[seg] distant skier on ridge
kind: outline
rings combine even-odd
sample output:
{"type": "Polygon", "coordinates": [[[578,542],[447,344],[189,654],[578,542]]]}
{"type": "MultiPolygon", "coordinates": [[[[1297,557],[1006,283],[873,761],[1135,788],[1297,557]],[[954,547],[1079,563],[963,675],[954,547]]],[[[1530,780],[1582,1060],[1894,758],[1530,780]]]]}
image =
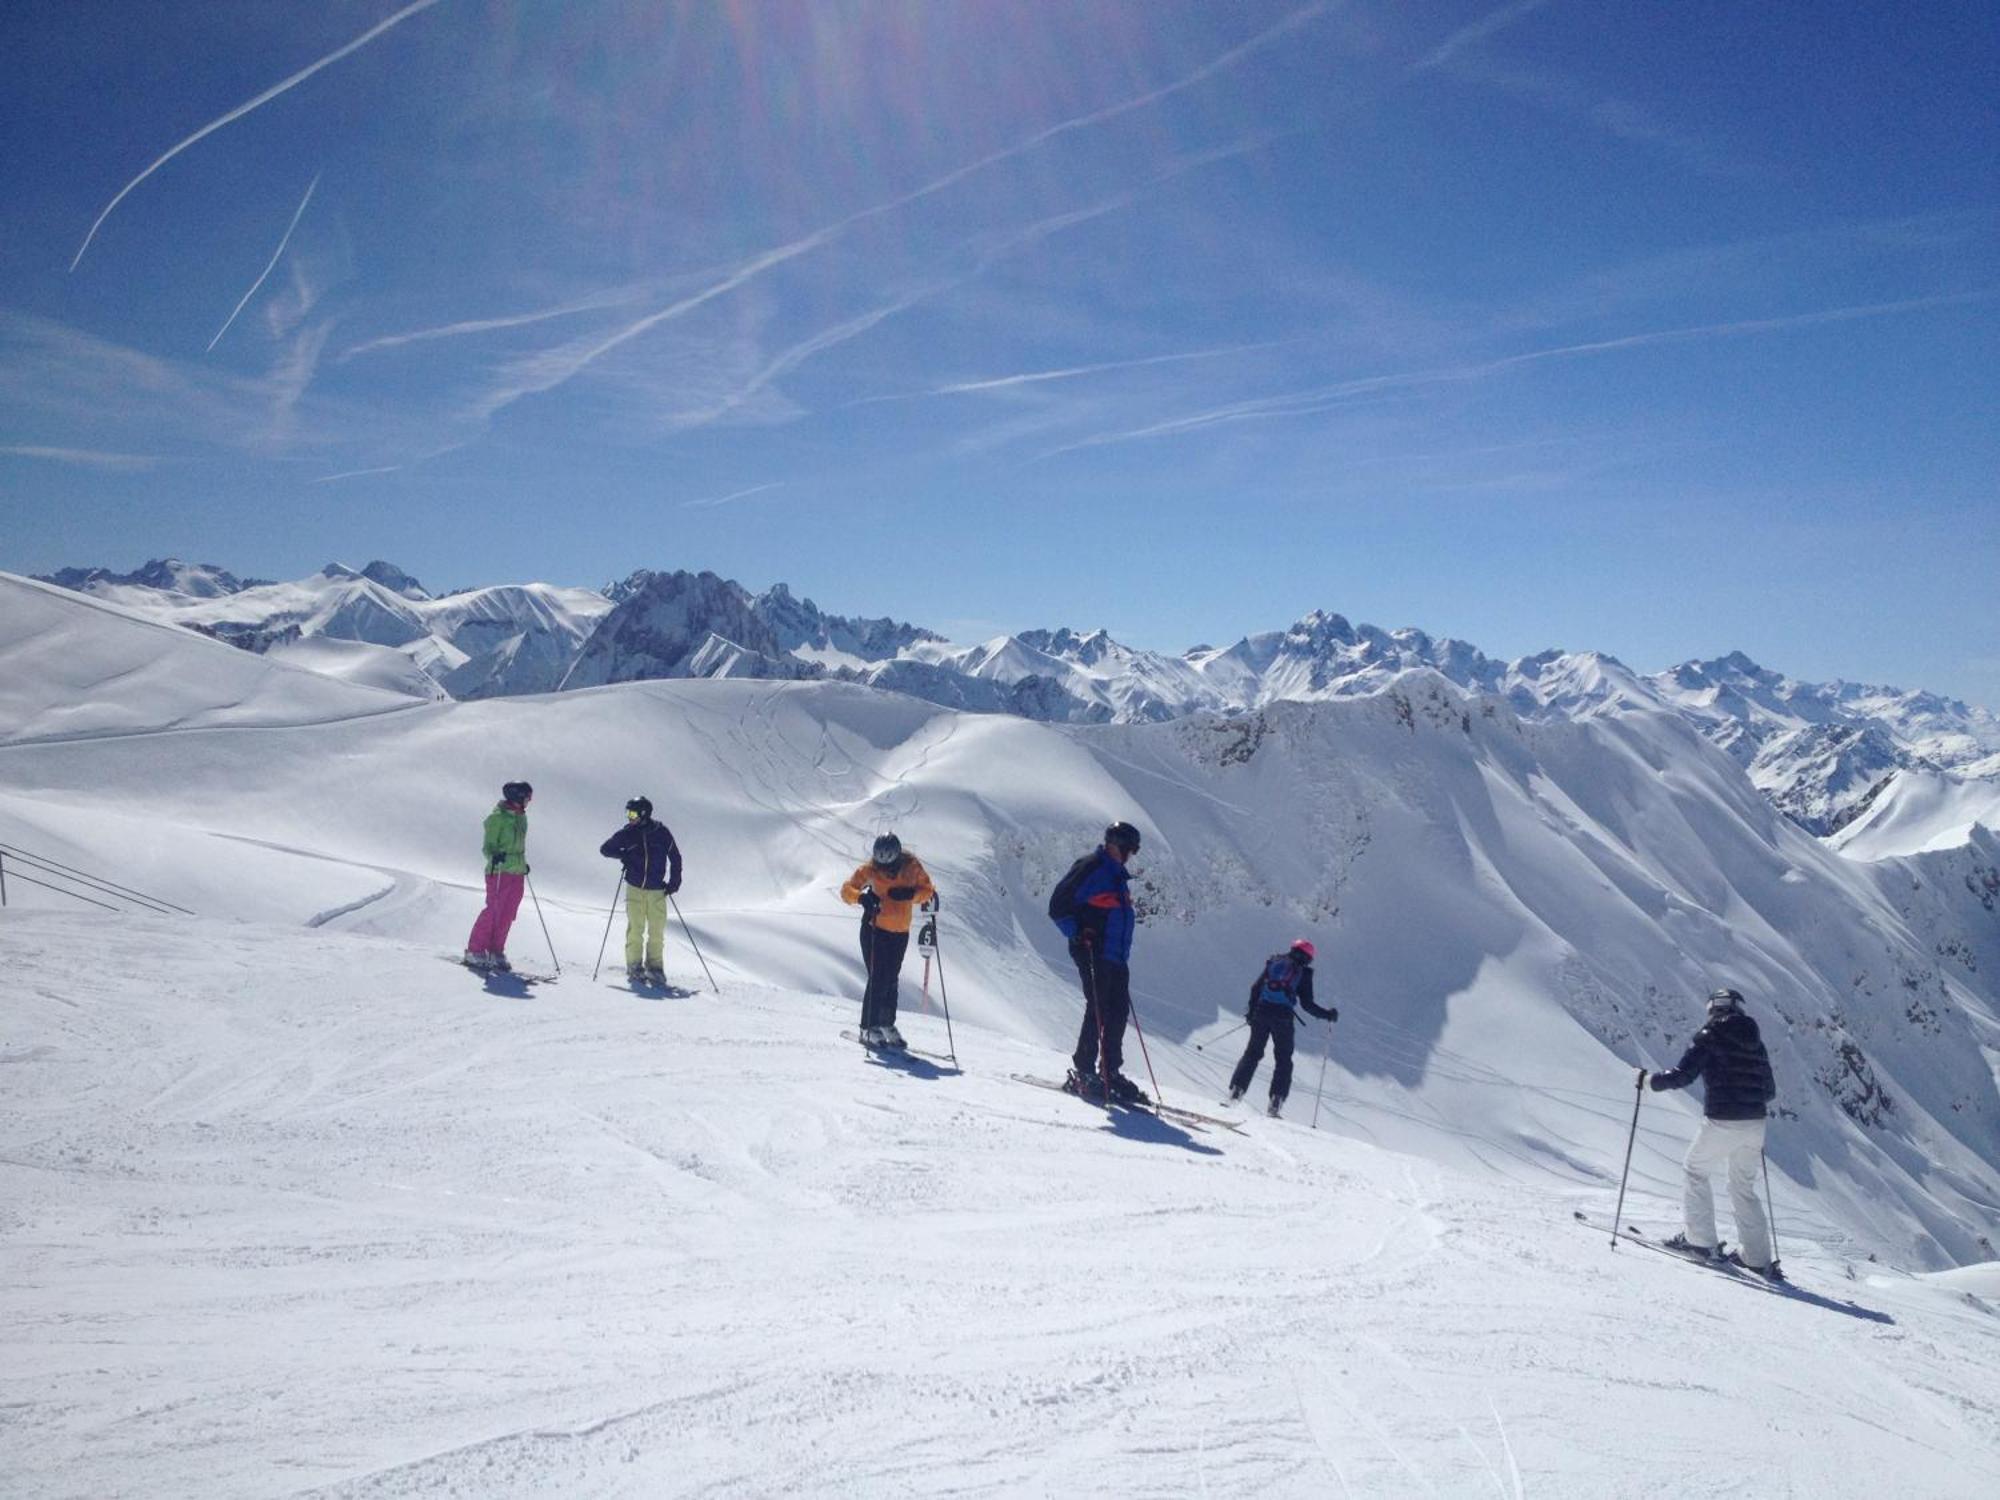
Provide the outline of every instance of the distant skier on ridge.
{"type": "Polygon", "coordinates": [[[625,803],[626,824],[600,846],[602,856],[622,860],[625,878],[625,898],[628,921],[625,945],[627,983],[664,985],[663,953],[668,897],[680,890],[683,870],[682,854],[669,828],[653,819],[653,804],[642,794],[625,803]]]}
{"type": "Polygon", "coordinates": [[[533,787],[523,780],[504,783],[500,802],[484,821],[482,847],[485,863],[486,902],[469,936],[464,961],[471,968],[512,972],[503,949],[522,900],[529,866],[525,856],[527,833],[526,807],[533,795],[533,787]]]}
{"type": "Polygon", "coordinates": [[[869,860],[859,866],[839,890],[843,902],[862,907],[860,945],[866,974],[860,1033],[863,1046],[902,1049],[906,1044],[896,1025],[899,975],[909,942],[913,908],[936,897],[935,888],[922,863],[890,832],[875,839],[869,860]]]}
{"type": "Polygon", "coordinates": [[[1684,1231],[1664,1242],[1672,1248],[1718,1257],[1719,1245],[1710,1175],[1725,1168],[1741,1247],[1740,1264],[1770,1280],[1783,1280],[1781,1269],[1773,1257],[1769,1228],[1756,1185],[1766,1134],[1767,1106],[1777,1091],[1770,1063],[1755,1021],[1744,1011],[1744,997],[1735,989],[1717,989],[1707,999],[1707,1022],[1698,1030],[1675,1069],[1649,1074],[1642,1068],[1638,1077],[1656,1091],[1683,1088],[1699,1076],[1704,1086],[1704,1121],[1684,1159],[1684,1231]]]}
{"type": "Polygon", "coordinates": [[[1268,1114],[1279,1116],[1291,1085],[1297,1007],[1328,1023],[1338,1020],[1337,1008],[1320,1008],[1313,999],[1313,964],[1317,951],[1311,941],[1300,937],[1286,951],[1268,958],[1251,984],[1246,1012],[1250,1036],[1229,1083],[1230,1102],[1242,1100],[1261,1062],[1267,1040],[1275,1045],[1275,1065],[1270,1088],[1268,1114]]]}
{"type": "Polygon", "coordinates": [[[1142,1102],[1147,1098],[1137,1084],[1121,1073],[1123,1036],[1130,1013],[1129,962],[1136,925],[1127,865],[1140,849],[1141,835],[1134,825],[1121,821],[1107,827],[1101,847],[1077,860],[1052,892],[1047,911],[1068,941],[1070,955],[1077,968],[1086,1004],[1065,1088],[1083,1096],[1142,1102]]]}

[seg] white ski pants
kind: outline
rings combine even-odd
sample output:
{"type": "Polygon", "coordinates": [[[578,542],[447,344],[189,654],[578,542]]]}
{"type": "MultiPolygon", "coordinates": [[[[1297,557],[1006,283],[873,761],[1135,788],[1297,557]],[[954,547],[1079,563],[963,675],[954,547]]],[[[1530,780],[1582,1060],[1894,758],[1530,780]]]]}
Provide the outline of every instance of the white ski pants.
{"type": "Polygon", "coordinates": [[[1684,1160],[1684,1209],[1686,1238],[1693,1244],[1711,1248],[1719,1243],[1710,1177],[1726,1169],[1742,1258],[1750,1265],[1761,1267],[1771,1262],[1770,1234],[1759,1192],[1758,1180],[1766,1129],[1766,1120],[1704,1120],[1684,1160]]]}

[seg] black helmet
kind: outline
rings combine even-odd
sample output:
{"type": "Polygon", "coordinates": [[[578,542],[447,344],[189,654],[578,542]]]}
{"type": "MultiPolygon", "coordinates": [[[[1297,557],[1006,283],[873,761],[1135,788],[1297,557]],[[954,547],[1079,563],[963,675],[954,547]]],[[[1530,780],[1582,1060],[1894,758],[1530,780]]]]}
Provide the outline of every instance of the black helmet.
{"type": "Polygon", "coordinates": [[[641,795],[629,799],[625,805],[625,810],[631,813],[635,813],[642,819],[648,819],[652,816],[653,806],[648,798],[641,795]]]}
{"type": "Polygon", "coordinates": [[[525,803],[533,794],[533,787],[527,781],[511,781],[504,784],[501,790],[503,800],[512,803],[525,803]]]}
{"type": "Polygon", "coordinates": [[[872,862],[877,866],[885,868],[893,868],[901,861],[903,854],[902,846],[897,836],[891,833],[879,836],[874,842],[872,849],[872,862]]]}
{"type": "Polygon", "coordinates": [[[1141,846],[1141,836],[1139,830],[1128,822],[1119,821],[1107,827],[1104,836],[1104,844],[1119,848],[1129,857],[1137,853],[1141,846]]]}
{"type": "Polygon", "coordinates": [[[1745,1003],[1743,995],[1733,988],[1719,988],[1710,993],[1707,1000],[1707,1006],[1710,1014],[1717,1015],[1733,1011],[1741,1011],[1745,1003]]]}

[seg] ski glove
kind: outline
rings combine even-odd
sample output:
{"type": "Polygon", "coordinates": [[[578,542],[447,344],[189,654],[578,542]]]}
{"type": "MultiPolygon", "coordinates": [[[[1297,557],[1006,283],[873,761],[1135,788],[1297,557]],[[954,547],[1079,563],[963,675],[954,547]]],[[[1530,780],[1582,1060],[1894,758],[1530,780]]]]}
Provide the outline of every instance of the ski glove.
{"type": "Polygon", "coordinates": [[[881,899],[871,890],[864,890],[859,896],[859,903],[867,917],[872,919],[881,906],[881,899]]]}
{"type": "Polygon", "coordinates": [[[890,899],[898,901],[908,901],[916,895],[916,887],[909,885],[898,885],[889,888],[887,894],[890,899]]]}
{"type": "Polygon", "coordinates": [[[676,893],[680,887],[681,883],[678,877],[670,880],[665,887],[665,893],[670,896],[676,893]]]}

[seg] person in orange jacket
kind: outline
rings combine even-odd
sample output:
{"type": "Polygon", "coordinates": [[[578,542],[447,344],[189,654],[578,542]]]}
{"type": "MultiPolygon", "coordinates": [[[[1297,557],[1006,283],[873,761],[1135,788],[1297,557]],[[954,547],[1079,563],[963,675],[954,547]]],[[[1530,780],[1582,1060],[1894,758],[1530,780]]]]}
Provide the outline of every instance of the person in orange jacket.
{"type": "Polygon", "coordinates": [[[875,840],[870,861],[860,865],[840,889],[843,902],[862,907],[860,944],[866,975],[860,1034],[864,1046],[902,1049],[906,1044],[896,1026],[899,973],[907,950],[914,907],[936,898],[933,883],[919,860],[903,847],[895,834],[884,834],[875,840]]]}

